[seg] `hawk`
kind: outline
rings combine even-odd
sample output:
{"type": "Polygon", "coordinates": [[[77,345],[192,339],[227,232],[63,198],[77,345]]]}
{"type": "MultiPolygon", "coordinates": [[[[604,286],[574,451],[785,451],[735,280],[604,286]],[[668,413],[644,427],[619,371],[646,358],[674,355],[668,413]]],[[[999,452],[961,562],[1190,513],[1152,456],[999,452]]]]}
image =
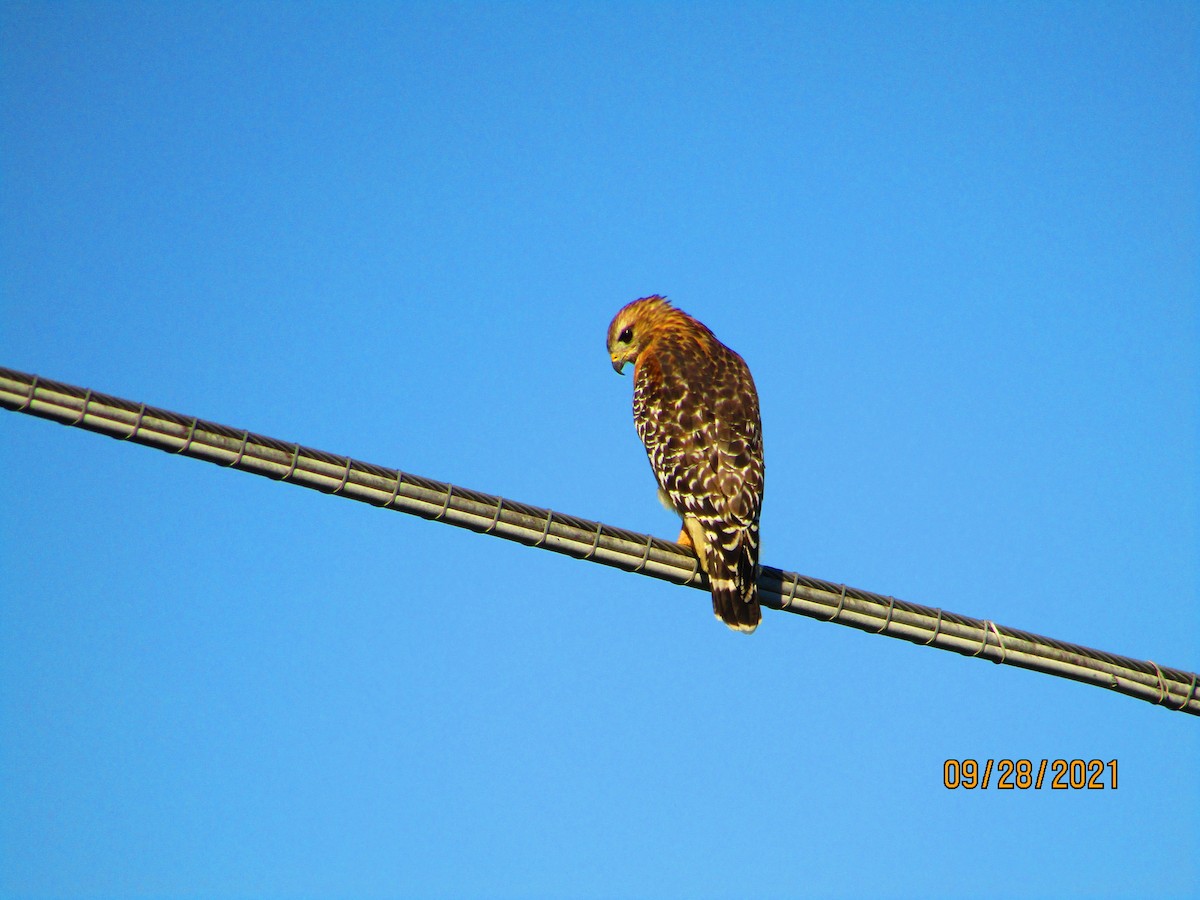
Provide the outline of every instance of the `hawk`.
{"type": "Polygon", "coordinates": [[[609,326],[606,343],[613,368],[620,374],[626,363],[634,362],[633,419],[658,483],[660,499],[683,519],[678,543],[693,550],[710,581],[715,616],[733,630],[749,633],[762,621],[757,589],[760,514],[764,487],[764,461],[758,397],[751,374],[741,356],[721,343],[706,326],[656,294],[633,301],[618,312],[609,326]]]}

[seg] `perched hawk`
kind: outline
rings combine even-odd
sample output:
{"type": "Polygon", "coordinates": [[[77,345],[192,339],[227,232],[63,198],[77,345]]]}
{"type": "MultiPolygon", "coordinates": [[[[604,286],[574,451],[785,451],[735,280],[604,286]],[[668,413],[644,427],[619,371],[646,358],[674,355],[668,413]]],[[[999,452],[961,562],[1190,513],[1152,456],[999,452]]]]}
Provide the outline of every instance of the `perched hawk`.
{"type": "Polygon", "coordinates": [[[764,484],[763,446],[758,399],[753,379],[742,357],[719,342],[707,327],[657,295],[637,299],[619,311],[608,328],[607,345],[613,367],[619,374],[627,362],[635,363],[634,420],[660,488],[659,496],[684,520],[678,543],[693,549],[711,584],[714,613],[731,629],[750,633],[762,620],[756,585],[759,544],[759,523],[764,484]]]}

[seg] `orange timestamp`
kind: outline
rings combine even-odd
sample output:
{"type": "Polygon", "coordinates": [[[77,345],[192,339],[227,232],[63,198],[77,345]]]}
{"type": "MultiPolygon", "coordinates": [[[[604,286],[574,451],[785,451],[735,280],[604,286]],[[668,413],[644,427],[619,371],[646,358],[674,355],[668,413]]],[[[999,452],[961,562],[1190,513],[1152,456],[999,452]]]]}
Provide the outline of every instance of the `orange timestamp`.
{"type": "Polygon", "coordinates": [[[1026,759],[988,759],[981,762],[974,759],[946,759],[943,768],[943,782],[946,789],[987,789],[991,787],[1001,790],[1040,790],[1047,786],[1053,790],[1116,790],[1118,786],[1118,763],[1116,759],[1108,760],[1061,759],[1033,761],[1026,759]]]}

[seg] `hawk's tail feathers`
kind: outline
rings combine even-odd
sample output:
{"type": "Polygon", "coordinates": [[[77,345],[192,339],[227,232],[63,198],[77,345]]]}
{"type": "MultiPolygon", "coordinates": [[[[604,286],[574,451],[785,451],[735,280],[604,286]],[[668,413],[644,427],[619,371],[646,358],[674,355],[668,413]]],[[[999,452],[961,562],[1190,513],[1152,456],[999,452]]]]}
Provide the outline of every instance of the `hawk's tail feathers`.
{"type": "Polygon", "coordinates": [[[708,582],[713,594],[713,614],[732,629],[749,635],[762,621],[762,611],[758,603],[758,523],[754,522],[745,532],[704,533],[704,571],[708,572],[708,582]]]}
{"type": "Polygon", "coordinates": [[[733,630],[745,633],[754,632],[761,620],[761,612],[756,584],[752,581],[742,590],[734,579],[710,578],[714,613],[718,619],[733,630]]]}

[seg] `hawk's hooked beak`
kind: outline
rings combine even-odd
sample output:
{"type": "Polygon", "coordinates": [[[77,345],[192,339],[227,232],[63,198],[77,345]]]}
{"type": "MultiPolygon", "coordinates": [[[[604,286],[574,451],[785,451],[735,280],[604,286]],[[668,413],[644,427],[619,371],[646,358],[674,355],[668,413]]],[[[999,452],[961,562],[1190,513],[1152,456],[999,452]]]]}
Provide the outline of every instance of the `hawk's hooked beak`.
{"type": "Polygon", "coordinates": [[[628,360],[619,360],[615,357],[610,357],[614,371],[619,374],[623,374],[623,367],[627,364],[628,360]]]}

